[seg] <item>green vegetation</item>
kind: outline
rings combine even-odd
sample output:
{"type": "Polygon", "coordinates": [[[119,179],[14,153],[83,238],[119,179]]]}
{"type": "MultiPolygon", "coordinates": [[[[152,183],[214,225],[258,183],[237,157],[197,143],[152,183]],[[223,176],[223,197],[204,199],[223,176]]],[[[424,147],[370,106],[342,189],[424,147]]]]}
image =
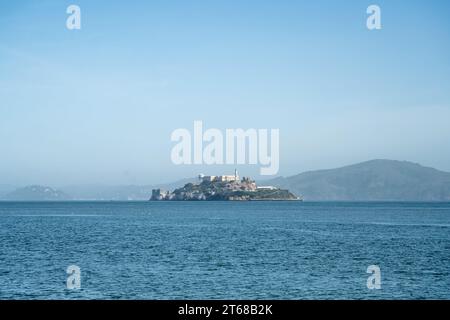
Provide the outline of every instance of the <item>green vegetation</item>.
{"type": "Polygon", "coordinates": [[[248,179],[241,180],[243,181],[223,182],[218,182],[204,181],[198,184],[188,183],[183,187],[176,189],[172,192],[163,192],[159,189],[154,189],[151,200],[174,201],[246,201],[265,200],[269,201],[280,200],[300,200],[295,195],[286,190],[276,188],[270,189],[259,189],[254,182],[248,179]]]}

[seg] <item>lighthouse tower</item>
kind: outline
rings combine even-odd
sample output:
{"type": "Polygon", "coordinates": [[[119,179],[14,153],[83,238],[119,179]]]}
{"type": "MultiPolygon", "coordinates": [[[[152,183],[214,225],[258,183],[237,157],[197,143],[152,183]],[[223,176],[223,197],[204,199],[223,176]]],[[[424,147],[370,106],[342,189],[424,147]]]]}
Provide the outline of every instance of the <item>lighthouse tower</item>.
{"type": "Polygon", "coordinates": [[[234,175],[235,181],[238,181],[239,179],[238,173],[236,168],[235,170],[235,174],[234,175]]]}

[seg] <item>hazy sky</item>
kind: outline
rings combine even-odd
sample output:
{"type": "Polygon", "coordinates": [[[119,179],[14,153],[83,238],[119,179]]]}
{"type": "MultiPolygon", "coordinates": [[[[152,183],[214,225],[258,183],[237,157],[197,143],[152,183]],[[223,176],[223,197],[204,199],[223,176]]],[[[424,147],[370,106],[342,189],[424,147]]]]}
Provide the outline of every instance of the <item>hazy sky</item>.
{"type": "MultiPolygon", "coordinates": [[[[280,128],[280,175],[291,175],[307,170],[336,167],[376,158],[409,160],[450,172],[450,1],[241,1],[94,1],[80,0],[27,1],[19,0],[0,3],[0,184],[24,185],[33,183],[61,186],[73,184],[149,184],[170,181],[203,173],[233,172],[234,167],[176,166],[170,160],[171,147],[170,134],[177,128],[192,128],[194,120],[202,120],[206,128],[280,128]],[[378,4],[382,11],[382,30],[370,31],[366,28],[366,9],[371,4],[378,4]],[[68,30],[66,9],[72,3],[81,7],[81,30],[68,30]]],[[[258,166],[238,166],[241,174],[256,175],[260,170],[258,166]]]]}

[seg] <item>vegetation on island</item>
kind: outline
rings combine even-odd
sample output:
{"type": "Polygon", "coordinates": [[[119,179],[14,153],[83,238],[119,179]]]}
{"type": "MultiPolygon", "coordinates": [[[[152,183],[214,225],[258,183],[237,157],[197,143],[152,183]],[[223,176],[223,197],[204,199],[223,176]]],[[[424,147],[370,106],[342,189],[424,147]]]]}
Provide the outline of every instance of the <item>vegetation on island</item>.
{"type": "Polygon", "coordinates": [[[231,181],[210,181],[204,180],[198,184],[190,183],[185,184],[184,187],[178,188],[172,192],[164,191],[157,189],[153,189],[151,200],[170,201],[239,201],[262,200],[274,201],[275,200],[301,200],[289,191],[270,186],[266,187],[257,187],[255,182],[246,177],[241,180],[231,181]]]}

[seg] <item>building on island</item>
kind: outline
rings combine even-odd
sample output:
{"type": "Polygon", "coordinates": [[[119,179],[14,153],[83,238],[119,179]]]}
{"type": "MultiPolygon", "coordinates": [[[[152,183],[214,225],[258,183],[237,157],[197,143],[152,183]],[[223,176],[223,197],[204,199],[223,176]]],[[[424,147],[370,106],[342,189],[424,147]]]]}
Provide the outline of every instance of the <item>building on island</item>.
{"type": "Polygon", "coordinates": [[[210,176],[206,176],[202,174],[199,175],[199,180],[203,182],[239,182],[240,180],[237,170],[235,168],[235,174],[233,175],[210,176]]]}
{"type": "Polygon", "coordinates": [[[224,200],[242,201],[253,200],[299,200],[299,198],[287,190],[283,190],[272,186],[257,186],[256,182],[249,177],[244,177],[240,178],[236,169],[234,175],[206,176],[202,174],[199,175],[199,183],[188,183],[183,186],[172,191],[174,192],[163,191],[160,189],[153,189],[151,199],[149,200],[170,201],[208,201],[213,200],[217,201],[224,200]]]}
{"type": "Polygon", "coordinates": [[[152,196],[151,198],[155,200],[163,200],[170,196],[170,192],[168,191],[164,191],[160,189],[153,189],[152,192],[152,196]]]}
{"type": "Polygon", "coordinates": [[[258,186],[257,189],[260,190],[276,190],[279,188],[272,186],[258,186]]]}

